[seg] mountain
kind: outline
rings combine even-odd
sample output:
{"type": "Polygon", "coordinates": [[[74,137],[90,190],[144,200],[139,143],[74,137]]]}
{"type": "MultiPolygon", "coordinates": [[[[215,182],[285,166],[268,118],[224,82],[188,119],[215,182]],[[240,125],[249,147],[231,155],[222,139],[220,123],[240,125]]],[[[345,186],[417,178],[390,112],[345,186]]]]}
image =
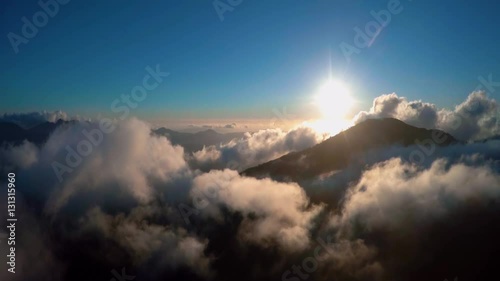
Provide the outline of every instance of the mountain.
{"type": "Polygon", "coordinates": [[[21,142],[25,139],[26,131],[22,128],[16,124],[12,123],[4,122],[0,122],[0,144],[4,142],[10,143],[14,143],[21,142]]]}
{"type": "Polygon", "coordinates": [[[268,176],[282,180],[291,180],[295,181],[309,179],[322,174],[345,168],[353,157],[373,149],[394,145],[410,146],[414,144],[418,141],[431,140],[437,136],[445,141],[437,145],[444,146],[458,142],[454,137],[444,132],[437,130],[431,130],[414,127],[396,119],[387,118],[385,119],[369,119],[350,128],[312,147],[302,151],[290,153],[279,158],[246,170],[242,172],[243,175],[257,177],[263,177],[268,176]]]}
{"type": "Polygon", "coordinates": [[[4,122],[0,122],[0,145],[5,143],[9,144],[13,144],[17,145],[21,143],[25,140],[27,140],[38,145],[43,144],[54,130],[61,125],[72,121],[64,121],[60,119],[56,123],[50,122],[45,122],[28,129],[25,129],[14,123],[4,122]]]}
{"type": "MultiPolygon", "coordinates": [[[[7,122],[0,122],[0,145],[8,144],[19,145],[25,140],[29,141],[37,145],[42,145],[49,138],[50,134],[60,126],[66,124],[78,122],[79,121],[64,121],[60,119],[56,122],[44,122],[28,129],[23,128],[15,123],[7,122]]],[[[195,133],[184,133],[164,128],[160,128],[152,131],[153,134],[166,137],[175,145],[179,145],[183,146],[186,152],[192,152],[200,150],[205,146],[213,145],[217,145],[221,143],[226,143],[236,138],[242,137],[245,133],[232,133],[222,134],[210,129],[195,133]]]]}
{"type": "Polygon", "coordinates": [[[476,143],[485,143],[491,141],[496,141],[500,140],[500,135],[495,135],[487,138],[474,141],[476,143]]]}
{"type": "Polygon", "coordinates": [[[235,133],[229,133],[223,134],[219,133],[214,130],[210,129],[202,131],[196,133],[192,133],[178,132],[170,129],[164,128],[160,128],[152,131],[154,134],[167,137],[173,145],[179,145],[183,146],[186,152],[192,152],[200,150],[205,146],[218,145],[222,143],[226,143],[234,139],[243,137],[244,133],[239,132],[235,133]]]}

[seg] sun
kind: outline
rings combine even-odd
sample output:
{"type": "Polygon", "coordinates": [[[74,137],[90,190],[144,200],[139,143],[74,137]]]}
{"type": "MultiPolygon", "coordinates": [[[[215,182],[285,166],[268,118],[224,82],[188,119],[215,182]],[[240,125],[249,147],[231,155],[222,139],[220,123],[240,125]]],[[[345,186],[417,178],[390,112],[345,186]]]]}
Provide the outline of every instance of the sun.
{"type": "Polygon", "coordinates": [[[331,120],[337,118],[344,119],[352,107],[354,102],[350,94],[349,88],[343,83],[335,80],[331,80],[321,86],[318,92],[314,98],[314,104],[318,107],[321,112],[323,118],[331,120]]]}
{"type": "Polygon", "coordinates": [[[349,88],[345,83],[337,80],[329,80],[323,85],[322,85],[314,97],[314,104],[319,110],[322,116],[321,120],[318,120],[310,125],[315,129],[322,132],[333,134],[337,133],[346,128],[349,127],[350,123],[347,118],[347,116],[354,104],[354,100],[351,96],[349,88]]]}

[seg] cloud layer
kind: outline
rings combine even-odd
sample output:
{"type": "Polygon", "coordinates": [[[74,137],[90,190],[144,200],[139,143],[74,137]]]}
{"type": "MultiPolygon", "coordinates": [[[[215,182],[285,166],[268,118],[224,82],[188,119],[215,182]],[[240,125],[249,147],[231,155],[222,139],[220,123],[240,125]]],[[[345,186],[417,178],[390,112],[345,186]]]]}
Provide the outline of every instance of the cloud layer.
{"type": "MultiPolygon", "coordinates": [[[[15,171],[17,175],[17,209],[20,222],[17,231],[19,238],[16,280],[112,280],[114,272],[125,272],[141,280],[409,280],[482,279],[496,272],[495,258],[500,246],[497,241],[500,234],[500,142],[495,140],[443,147],[426,154],[423,162],[412,162],[411,153],[422,148],[417,145],[407,147],[393,146],[371,151],[357,157],[348,168],[325,175],[312,181],[297,183],[243,177],[237,170],[273,159],[291,151],[305,149],[324,139],[310,128],[299,127],[287,132],[277,129],[263,130],[225,144],[209,147],[188,156],[182,147],[171,144],[168,138],[152,135],[150,126],[136,118],[108,124],[109,132],[104,132],[99,122],[76,122],[58,128],[44,145],[38,147],[28,142],[0,149],[0,167],[3,172],[15,171]]],[[[477,91],[452,111],[438,110],[434,105],[421,102],[410,102],[393,94],[377,98],[370,112],[360,113],[359,118],[397,117],[415,125],[442,128],[455,124],[449,120],[460,117],[462,124],[453,132],[468,139],[480,138],[495,133],[496,103],[477,91]]],[[[0,243],[0,251],[7,252],[6,243],[0,243]]],[[[2,280],[13,277],[1,272],[2,280]]],[[[2,209],[0,219],[5,220],[6,211],[2,209]]],[[[0,200],[6,200],[6,193],[1,193],[0,200]]]]}

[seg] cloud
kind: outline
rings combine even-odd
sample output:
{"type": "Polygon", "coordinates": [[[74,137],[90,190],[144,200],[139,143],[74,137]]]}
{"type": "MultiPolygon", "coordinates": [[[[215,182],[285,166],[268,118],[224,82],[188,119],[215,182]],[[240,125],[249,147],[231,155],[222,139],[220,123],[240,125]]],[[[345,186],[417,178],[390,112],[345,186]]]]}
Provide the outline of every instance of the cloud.
{"type": "MultiPolygon", "coordinates": [[[[113,267],[120,268],[127,265],[141,271],[143,276],[154,279],[181,271],[187,271],[206,278],[211,276],[209,265],[212,259],[205,255],[208,240],[189,232],[180,225],[182,220],[174,206],[174,202],[187,198],[193,175],[184,159],[183,147],[173,145],[165,138],[151,134],[151,128],[144,122],[134,119],[114,123],[115,129],[110,133],[101,132],[97,123],[79,122],[58,128],[39,150],[33,144],[26,142],[21,146],[5,148],[0,154],[2,161],[11,161],[17,172],[19,196],[25,197],[36,223],[19,229],[27,233],[36,233],[35,225],[41,225],[40,237],[31,236],[18,247],[20,253],[25,251],[23,245],[47,245],[47,255],[60,257],[65,256],[66,261],[55,259],[62,264],[69,263],[70,267],[76,264],[101,263],[112,268],[86,273],[88,278],[106,277],[113,267]],[[59,181],[52,167],[56,161],[71,170],[63,174],[63,180],[59,181]],[[80,154],[81,145],[84,141],[92,145],[88,153],[80,154]],[[109,246],[98,248],[89,247],[88,239],[94,243],[109,246]],[[56,236],[46,241],[40,238],[48,234],[47,230],[56,236]],[[69,150],[77,152],[68,158],[69,150]],[[99,261],[95,260],[96,255],[100,256],[99,261]]],[[[65,271],[56,272],[66,279],[80,279],[65,271]]],[[[42,271],[40,276],[52,276],[49,271],[42,271]]]]}
{"type": "Polygon", "coordinates": [[[38,111],[40,112],[18,113],[4,113],[0,118],[0,122],[10,122],[15,123],[25,128],[29,128],[37,125],[44,122],[50,122],[54,123],[61,119],[65,121],[70,120],[68,114],[62,111],[38,111]]]}
{"type": "Polygon", "coordinates": [[[152,266],[153,269],[166,268],[173,270],[183,266],[187,266],[201,276],[210,277],[211,273],[209,267],[211,260],[204,254],[208,241],[200,239],[191,235],[183,228],[175,228],[169,225],[156,224],[152,223],[154,212],[148,211],[144,212],[142,206],[131,210],[130,215],[119,214],[114,216],[106,214],[99,208],[94,208],[89,210],[84,218],[80,220],[80,235],[84,236],[89,235],[96,235],[96,231],[103,238],[117,242],[121,246],[130,254],[135,264],[140,267],[147,266],[152,266]]]}
{"type": "MultiPolygon", "coordinates": [[[[173,145],[165,138],[152,135],[150,126],[137,119],[114,122],[115,130],[104,136],[76,166],[68,166],[68,147],[76,151],[89,132],[95,140],[99,126],[96,122],[76,122],[57,129],[41,147],[26,142],[19,146],[4,147],[0,154],[1,163],[16,171],[21,224],[19,228],[19,270],[26,272],[19,279],[56,280],[108,280],[112,278],[111,270],[126,268],[126,272],[141,280],[279,280],[290,269],[290,278],[299,278],[293,269],[313,257],[317,247],[321,247],[322,260],[317,260],[317,269],[305,272],[310,280],[440,280],[457,276],[474,281],[496,271],[495,255],[500,249],[497,239],[500,234],[500,174],[500,141],[460,144],[434,149],[422,163],[411,164],[409,155],[420,146],[393,146],[359,155],[347,169],[317,178],[315,182],[289,183],[240,176],[237,171],[228,169],[205,172],[190,168],[182,147],[173,145]],[[54,160],[72,169],[59,181],[52,167],[54,160]],[[181,204],[190,206],[190,222],[186,223],[180,210],[181,204]],[[39,252],[43,259],[33,258],[39,252]],[[322,237],[327,245],[318,243],[322,237]]],[[[311,146],[323,139],[309,128],[297,128],[288,132],[275,129],[260,131],[228,144],[206,148],[196,153],[197,160],[227,166],[229,160],[242,167],[311,146]]],[[[381,111],[395,111],[389,107],[381,111]]],[[[6,192],[0,198],[5,201],[6,192]]]]}
{"type": "Polygon", "coordinates": [[[195,198],[209,198],[210,203],[207,208],[203,208],[203,212],[221,219],[221,209],[220,205],[234,212],[239,212],[243,214],[244,218],[238,233],[241,239],[254,242],[267,247],[274,245],[280,245],[282,249],[289,251],[304,250],[309,244],[309,230],[312,225],[312,220],[321,211],[322,207],[317,205],[309,207],[309,201],[303,189],[296,184],[279,183],[268,179],[260,180],[239,176],[235,170],[226,170],[222,171],[214,171],[195,177],[191,196],[195,198]]]}
{"type": "Polygon", "coordinates": [[[55,186],[53,193],[46,208],[56,210],[64,206],[76,193],[83,192],[93,189],[103,192],[115,189],[128,191],[128,195],[141,202],[147,202],[153,199],[155,188],[160,183],[168,183],[188,169],[184,159],[182,146],[172,146],[166,138],[157,137],[150,134],[150,127],[144,123],[135,119],[131,119],[123,122],[115,123],[116,129],[111,133],[107,134],[101,131],[96,123],[82,122],[68,128],[60,128],[53,133],[40,152],[40,160],[28,173],[33,180],[40,176],[46,177],[44,181],[49,189],[55,186]],[[78,152],[84,142],[90,146],[88,157],[78,152]],[[93,135],[94,141],[102,139],[97,145],[93,145],[85,135],[93,135]],[[60,185],[56,184],[56,174],[60,174],[62,181],[60,185]],[[46,175],[40,175],[39,170],[48,170],[46,175]],[[56,162],[58,166],[56,173],[56,162]]]}
{"type": "Polygon", "coordinates": [[[496,171],[500,171],[500,140],[491,140],[485,142],[467,143],[459,143],[443,147],[435,145],[432,147],[427,143],[422,140],[422,145],[417,145],[405,146],[395,145],[377,149],[373,149],[361,154],[356,155],[351,158],[349,164],[346,168],[321,175],[310,180],[299,181],[299,183],[306,191],[312,202],[326,204],[329,210],[337,210],[341,205],[346,192],[350,185],[361,180],[364,171],[370,167],[388,160],[394,158],[400,159],[406,163],[411,163],[422,168],[430,168],[437,159],[446,159],[449,165],[453,165],[461,163],[466,163],[472,166],[478,166],[487,165],[496,171]]]}
{"type": "Polygon", "coordinates": [[[233,129],[238,127],[236,123],[232,122],[234,123],[224,124],[226,125],[220,124],[203,124],[199,125],[195,124],[189,124],[188,127],[192,128],[196,128],[215,129],[222,129],[220,128],[229,129],[233,129]]]}
{"type": "Polygon", "coordinates": [[[201,150],[193,153],[192,166],[204,170],[208,170],[212,168],[228,168],[240,170],[272,160],[290,152],[302,150],[310,147],[318,143],[323,140],[323,136],[312,129],[308,127],[299,127],[286,132],[280,129],[271,129],[263,130],[253,133],[246,133],[243,138],[234,140],[226,144],[222,144],[218,146],[211,146],[205,147],[201,150]]]}
{"type": "Polygon", "coordinates": [[[500,197],[500,189],[498,185],[500,177],[486,167],[471,167],[464,164],[456,164],[447,169],[447,161],[443,159],[436,160],[428,170],[420,170],[417,166],[405,163],[399,158],[394,159],[378,164],[370,170],[364,173],[362,178],[353,189],[343,210],[344,216],[340,217],[338,223],[347,226],[358,218],[362,219],[367,228],[382,227],[392,227],[396,225],[405,224],[430,219],[437,219],[445,217],[457,203],[467,203],[467,200],[474,198],[474,205],[479,206],[490,199],[500,197]],[[471,178],[471,174],[477,175],[471,178]],[[411,217],[406,216],[411,213],[411,217]]]}
{"type": "Polygon", "coordinates": [[[223,127],[225,128],[229,128],[232,129],[237,127],[236,123],[230,123],[232,124],[227,124],[223,127]]]}
{"type": "Polygon", "coordinates": [[[383,280],[394,279],[418,280],[432,278],[440,278],[455,275],[473,278],[475,270],[482,268],[491,270],[492,264],[487,261],[491,251],[500,247],[495,241],[500,229],[484,228],[487,224],[498,224],[498,218],[500,194],[500,175],[487,165],[475,166],[459,163],[451,165],[444,159],[438,159],[427,169],[404,162],[398,157],[376,165],[364,173],[361,179],[346,194],[345,202],[339,214],[332,215],[331,224],[337,240],[364,241],[367,247],[375,249],[377,252],[372,261],[380,264],[385,272],[383,280]],[[450,274],[437,276],[439,267],[445,264],[448,268],[440,274],[450,274]],[[407,276],[411,271],[413,276],[407,276]],[[482,237],[480,242],[477,237],[482,237]],[[472,254],[476,259],[472,260],[472,254]]]}
{"type": "MultiPolygon", "coordinates": [[[[16,262],[15,274],[8,272],[7,269],[0,271],[0,280],[17,280],[21,281],[28,280],[64,280],[64,275],[67,270],[67,264],[56,256],[52,250],[57,246],[49,239],[50,235],[46,230],[47,222],[31,212],[31,206],[26,203],[22,194],[18,191],[16,194],[16,210],[15,214],[17,219],[15,237],[16,244],[9,245],[6,239],[0,239],[0,251],[5,254],[0,257],[0,262],[7,265],[8,260],[7,256],[10,252],[11,246],[16,248],[15,256],[16,262]]],[[[6,203],[0,206],[1,211],[0,218],[3,222],[9,220],[6,203]]],[[[7,202],[7,192],[0,192],[0,201],[7,202]]],[[[1,182],[6,186],[8,184],[1,182]]]]}
{"type": "Polygon", "coordinates": [[[499,113],[496,101],[487,97],[485,91],[477,91],[470,94],[464,102],[456,106],[454,110],[439,109],[433,104],[420,101],[408,101],[406,98],[398,96],[394,93],[380,96],[374,99],[373,104],[369,111],[361,111],[354,119],[355,123],[359,123],[370,118],[384,118],[389,117],[396,118],[414,126],[426,128],[434,128],[443,130],[451,134],[458,139],[465,140],[486,138],[500,133],[500,126],[498,120],[499,113]]]}
{"type": "Polygon", "coordinates": [[[11,145],[7,145],[3,147],[0,147],[0,170],[2,174],[6,174],[12,171],[16,168],[20,168],[25,169],[29,167],[38,161],[38,148],[33,144],[25,140],[21,145],[15,146],[11,145]]]}

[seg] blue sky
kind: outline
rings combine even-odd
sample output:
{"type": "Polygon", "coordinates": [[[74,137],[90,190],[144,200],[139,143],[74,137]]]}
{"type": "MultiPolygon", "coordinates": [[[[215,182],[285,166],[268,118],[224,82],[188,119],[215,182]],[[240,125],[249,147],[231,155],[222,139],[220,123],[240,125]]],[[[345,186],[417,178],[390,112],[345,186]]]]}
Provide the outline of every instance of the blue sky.
{"type": "MultiPolygon", "coordinates": [[[[61,6],[58,13],[48,21],[28,43],[19,45],[19,52],[15,54],[7,35],[11,32],[21,35],[22,17],[30,19],[41,9],[36,1],[2,1],[1,6],[0,76],[1,94],[0,112],[21,112],[41,110],[60,110],[85,116],[110,115],[111,102],[141,83],[146,72],[144,67],[157,65],[170,74],[132,113],[143,118],[188,118],[251,119],[272,117],[274,108],[293,108],[305,116],[310,114],[308,105],[318,87],[330,74],[347,82],[357,103],[355,110],[368,109],[374,97],[394,91],[399,95],[431,102],[443,107],[450,107],[462,101],[478,84],[478,76],[493,75],[493,81],[500,80],[500,38],[498,34],[500,4],[495,1],[417,1],[401,0],[402,12],[392,15],[391,21],[380,33],[371,46],[352,56],[348,64],[339,47],[343,41],[354,46],[354,27],[364,28],[373,18],[370,12],[386,9],[389,1],[320,0],[316,1],[294,0],[256,1],[245,0],[232,11],[224,13],[224,22],[220,19],[211,1],[188,1],[182,0],[160,1],[89,1],[73,0],[61,6]]],[[[489,95],[497,100],[500,96],[500,90],[489,95]]]]}

